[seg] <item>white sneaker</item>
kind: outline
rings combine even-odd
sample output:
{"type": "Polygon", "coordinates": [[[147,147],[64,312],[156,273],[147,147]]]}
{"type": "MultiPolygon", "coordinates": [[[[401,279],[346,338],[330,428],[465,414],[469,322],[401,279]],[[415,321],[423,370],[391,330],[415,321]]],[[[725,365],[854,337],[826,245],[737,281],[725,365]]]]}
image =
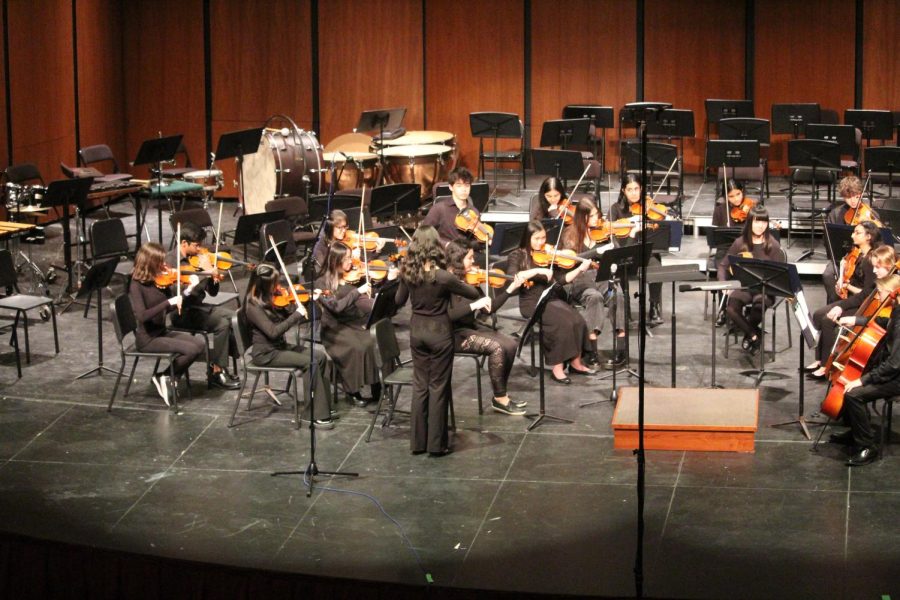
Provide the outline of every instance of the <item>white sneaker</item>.
{"type": "Polygon", "coordinates": [[[170,406],[169,394],[170,390],[169,377],[164,375],[151,376],[151,380],[154,384],[159,395],[163,399],[167,406],[170,406]]]}

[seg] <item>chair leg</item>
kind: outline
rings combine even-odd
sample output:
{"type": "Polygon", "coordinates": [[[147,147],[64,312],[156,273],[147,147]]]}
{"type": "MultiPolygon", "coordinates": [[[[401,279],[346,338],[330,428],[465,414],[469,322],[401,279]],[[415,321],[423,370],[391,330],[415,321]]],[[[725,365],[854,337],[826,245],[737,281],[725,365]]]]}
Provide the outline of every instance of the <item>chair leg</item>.
{"type": "Polygon", "coordinates": [[[130,386],[134,378],[134,375],[139,358],[140,357],[135,357],[132,366],[129,376],[128,380],[126,382],[126,386],[122,397],[127,397],[129,393],[130,386]]]}
{"type": "Polygon", "coordinates": [[[186,370],[184,374],[187,387],[188,395],[188,399],[192,401],[193,400],[192,393],[191,379],[190,378],[189,371],[186,370]]]}
{"type": "Polygon", "coordinates": [[[112,412],[111,411],[116,394],[122,377],[124,372],[125,366],[125,356],[123,355],[122,357],[120,369],[117,370],[117,376],[111,396],[109,402],[107,410],[108,412],[112,412]]]}
{"type": "Polygon", "coordinates": [[[30,364],[30,345],[29,334],[28,317],[24,312],[20,311],[22,315],[23,326],[25,343],[25,348],[26,364],[30,364]]]}
{"type": "Polygon", "coordinates": [[[56,354],[59,354],[60,350],[59,343],[57,322],[55,306],[52,302],[49,305],[50,307],[52,323],[54,337],[55,351],[56,354]]]}
{"type": "Polygon", "coordinates": [[[173,406],[175,414],[179,413],[178,399],[177,380],[175,375],[174,366],[174,361],[171,361],[169,367],[170,379],[173,384],[173,406]]]}
{"type": "Polygon", "coordinates": [[[391,394],[388,412],[382,424],[382,428],[389,426],[392,423],[398,397],[403,386],[401,385],[396,385],[396,389],[391,385],[391,394]]]}
{"type": "Polygon", "coordinates": [[[246,377],[243,378],[241,385],[240,390],[238,391],[234,406],[233,412],[229,421],[228,427],[233,427],[236,414],[239,408],[241,399],[244,391],[246,387],[246,377]]]}
{"type": "Polygon", "coordinates": [[[371,435],[378,417],[381,411],[385,396],[387,395],[385,387],[382,383],[380,393],[373,416],[366,433],[365,442],[370,442],[371,435]]]}
{"type": "MultiPolygon", "coordinates": [[[[295,428],[300,429],[301,425],[299,408],[300,398],[298,390],[298,382],[301,378],[296,372],[289,377],[292,381],[292,387],[294,399],[294,414],[295,428]]],[[[311,406],[309,411],[312,413],[311,406]]]]}
{"type": "Polygon", "coordinates": [[[257,372],[251,390],[250,394],[248,398],[247,409],[248,413],[251,409],[252,401],[255,395],[258,385],[259,380],[262,374],[263,373],[257,372]]]}
{"type": "Polygon", "coordinates": [[[10,343],[10,345],[14,348],[18,378],[21,379],[22,375],[20,349],[18,339],[17,325],[18,321],[18,312],[13,322],[10,343]]]}
{"type": "Polygon", "coordinates": [[[476,370],[476,381],[478,404],[479,415],[483,414],[482,389],[481,369],[483,363],[483,359],[479,358],[475,358],[476,370]]]}

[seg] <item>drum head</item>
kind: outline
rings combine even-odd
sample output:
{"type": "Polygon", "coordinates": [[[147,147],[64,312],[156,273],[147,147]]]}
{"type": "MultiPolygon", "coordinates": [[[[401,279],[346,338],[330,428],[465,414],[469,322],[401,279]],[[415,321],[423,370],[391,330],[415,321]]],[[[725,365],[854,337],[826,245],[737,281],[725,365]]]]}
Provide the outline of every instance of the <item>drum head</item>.
{"type": "Polygon", "coordinates": [[[244,210],[245,214],[254,214],[264,212],[266,203],[274,199],[276,191],[276,160],[275,143],[270,132],[265,132],[261,139],[258,151],[243,158],[243,188],[244,210]]]}
{"type": "Polygon", "coordinates": [[[369,148],[372,143],[373,138],[367,135],[358,133],[348,133],[339,136],[330,141],[324,148],[326,152],[343,151],[348,153],[353,152],[368,152],[369,148]]]}
{"type": "Polygon", "coordinates": [[[438,144],[424,144],[420,145],[409,145],[384,148],[384,157],[404,157],[408,158],[438,156],[454,151],[452,147],[438,144]]]}
{"type": "Polygon", "coordinates": [[[382,143],[386,146],[418,145],[425,144],[440,144],[451,145],[455,138],[453,133],[441,131],[408,131],[406,134],[393,140],[387,140],[382,143]]]}

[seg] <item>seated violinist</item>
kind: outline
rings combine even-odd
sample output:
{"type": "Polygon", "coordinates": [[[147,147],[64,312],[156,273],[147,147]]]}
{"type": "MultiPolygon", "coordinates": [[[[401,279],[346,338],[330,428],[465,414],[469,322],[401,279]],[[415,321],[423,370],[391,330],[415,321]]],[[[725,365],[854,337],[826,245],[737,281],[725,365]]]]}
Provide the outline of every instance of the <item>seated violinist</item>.
{"type": "MultiPolygon", "coordinates": [[[[315,283],[315,288],[322,291],[317,303],[323,308],[321,319],[321,341],[337,368],[344,387],[357,406],[365,406],[369,400],[378,398],[381,392],[374,352],[374,340],[365,327],[374,302],[368,293],[371,288],[368,282],[356,287],[344,281],[344,275],[353,269],[352,251],[340,242],[334,242],[329,252],[325,270],[315,283]],[[359,391],[366,385],[371,386],[371,398],[364,399],[359,391]]],[[[393,268],[386,277],[391,280],[396,279],[399,270],[393,268]]]]}
{"type": "MultiPolygon", "coordinates": [[[[854,225],[864,221],[873,221],[880,227],[879,217],[876,211],[862,201],[864,191],[862,182],[858,177],[851,175],[841,179],[836,190],[844,201],[830,211],[826,218],[826,224],[854,225]]],[[[831,303],[839,299],[834,290],[838,275],[833,264],[829,261],[821,278],[826,291],[827,302],[831,303]]]]}
{"type": "MultiPolygon", "coordinates": [[[[308,396],[310,381],[309,367],[311,362],[310,349],[297,345],[287,344],[284,335],[308,316],[303,304],[290,303],[286,308],[276,308],[274,299],[281,275],[271,263],[261,263],[252,271],[242,309],[246,317],[251,338],[253,360],[257,365],[273,367],[291,367],[304,370],[304,390],[308,396]]],[[[331,393],[326,374],[326,360],[323,352],[316,352],[314,403],[314,412],[307,401],[300,419],[308,422],[313,417],[317,427],[332,429],[334,424],[331,408],[331,393]]]]}
{"type": "MultiPolygon", "coordinates": [[[[624,364],[627,354],[625,342],[624,308],[623,293],[616,294],[616,303],[612,304],[608,281],[595,282],[595,270],[587,270],[575,275],[569,282],[570,288],[570,299],[584,306],[582,313],[589,330],[589,339],[593,349],[583,357],[586,363],[597,363],[597,340],[607,319],[617,326],[615,334],[620,338],[616,346],[616,353],[605,365],[610,368],[616,368],[624,364]]],[[[562,237],[560,247],[574,252],[580,255],[593,251],[599,247],[599,242],[592,237],[592,230],[599,230],[602,218],[597,207],[591,200],[584,198],[578,204],[571,224],[565,228],[562,237]]],[[[599,256],[594,254],[593,259],[598,260],[599,256]]]]}
{"type": "MultiPolygon", "coordinates": [[[[886,331],[880,348],[869,362],[866,371],[860,378],[844,382],[844,390],[842,418],[850,428],[846,433],[831,435],[830,442],[850,445],[854,447],[853,453],[847,462],[847,466],[860,466],[869,464],[875,460],[879,453],[866,404],[882,398],[889,398],[900,394],[900,310],[891,310],[889,319],[882,315],[885,311],[875,317],[886,331]]],[[[895,308],[900,288],[900,275],[891,275],[878,281],[877,286],[884,302],[891,308],[895,308]]],[[[853,319],[851,325],[864,325],[868,319],[863,317],[845,318],[840,321],[853,319]]]]}
{"type": "MultiPolygon", "coordinates": [[[[718,281],[725,281],[733,276],[730,267],[731,256],[746,255],[756,259],[783,262],[784,258],[780,245],[769,230],[769,214],[765,207],[757,205],[753,208],[744,224],[742,235],[734,241],[718,268],[718,281]]],[[[731,322],[744,333],[742,349],[754,354],[759,350],[764,301],[766,307],[774,305],[774,298],[769,295],[764,299],[762,294],[745,290],[734,290],[726,293],[728,298],[726,313],[731,322]],[[743,308],[749,304],[751,308],[748,315],[744,315],[743,308]]]]}
{"type": "Polygon", "coordinates": [[[448,182],[452,197],[437,200],[423,220],[421,224],[433,226],[437,230],[441,244],[445,247],[451,240],[465,238],[469,235],[456,225],[456,218],[459,213],[467,209],[473,212],[475,216],[480,216],[470,199],[471,186],[474,179],[472,173],[464,167],[458,167],[449,173],[448,182]]]}
{"type": "Polygon", "coordinates": [[[561,180],[554,176],[550,176],[543,181],[536,196],[532,198],[529,211],[530,219],[539,221],[549,218],[559,218],[558,208],[567,198],[566,190],[561,180]]]}
{"type": "Polygon", "coordinates": [[[716,204],[713,212],[712,223],[713,227],[740,227],[746,219],[750,210],[755,204],[755,202],[744,196],[744,184],[738,180],[732,179],[727,179],[724,185],[726,192],[726,201],[716,204]]]}
{"type": "Polygon", "coordinates": [[[816,360],[805,368],[811,372],[810,377],[816,379],[825,378],[825,371],[822,365],[830,352],[835,341],[837,333],[835,323],[840,316],[856,311],[875,288],[876,279],[885,276],[894,267],[895,257],[893,248],[881,244],[879,230],[870,220],[856,225],[852,235],[854,247],[841,261],[841,266],[839,270],[842,275],[841,280],[836,285],[842,293],[839,299],[813,312],[812,323],[821,333],[817,344],[816,360]]]}
{"type": "MultiPolygon", "coordinates": [[[[358,236],[354,236],[348,227],[348,219],[346,213],[339,209],[333,209],[323,224],[322,233],[314,246],[312,257],[314,268],[313,276],[317,277],[324,271],[330,246],[335,242],[341,242],[349,248],[353,248],[353,258],[360,258],[364,253],[350,241],[355,237],[354,241],[358,240],[358,236]]],[[[374,253],[380,252],[387,240],[377,239],[374,253]]]]}
{"type": "Polygon", "coordinates": [[[185,298],[181,312],[172,315],[172,324],[177,328],[201,330],[210,334],[212,338],[213,348],[209,356],[207,377],[210,385],[225,389],[234,390],[240,388],[240,379],[228,373],[227,368],[230,349],[234,347],[231,328],[231,311],[223,307],[215,307],[203,304],[205,294],[212,296],[218,295],[220,275],[211,260],[211,253],[204,250],[201,245],[207,233],[203,228],[193,222],[186,222],[181,225],[181,238],[180,245],[169,253],[166,260],[173,270],[180,261],[183,274],[195,270],[190,263],[191,257],[196,257],[199,273],[195,275],[199,281],[193,286],[191,295],[185,298]]]}

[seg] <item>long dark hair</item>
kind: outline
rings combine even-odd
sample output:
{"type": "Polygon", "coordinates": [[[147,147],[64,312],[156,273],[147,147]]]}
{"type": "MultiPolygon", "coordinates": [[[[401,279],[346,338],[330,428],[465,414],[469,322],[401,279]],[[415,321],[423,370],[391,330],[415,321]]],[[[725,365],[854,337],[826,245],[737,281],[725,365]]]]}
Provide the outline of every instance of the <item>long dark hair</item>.
{"type": "Polygon", "coordinates": [[[581,251],[584,241],[588,234],[591,213],[597,209],[593,201],[587,197],[583,197],[578,202],[571,225],[566,228],[564,235],[566,246],[579,252],[581,251]]]}
{"type": "MultiPolygon", "coordinates": [[[[764,221],[768,223],[770,219],[768,211],[766,207],[756,204],[750,211],[743,226],[742,237],[744,247],[743,251],[752,252],[753,247],[752,230],[752,225],[754,221],[764,221]]],[[[768,226],[764,234],[764,249],[767,254],[771,251],[774,239],[768,226]]]]}
{"type": "Polygon", "coordinates": [[[465,268],[463,262],[465,257],[472,249],[468,243],[462,239],[457,239],[451,241],[447,246],[445,250],[447,263],[447,270],[461,279],[465,276],[465,268]]]}
{"type": "Polygon", "coordinates": [[[153,242],[142,244],[135,257],[132,278],[133,279],[142,283],[147,283],[153,281],[162,271],[166,256],[165,250],[160,244],[153,242]]]}
{"type": "Polygon", "coordinates": [[[251,273],[247,289],[245,295],[245,303],[250,302],[268,309],[272,307],[273,303],[272,299],[276,285],[279,280],[280,274],[277,268],[271,263],[263,262],[258,265],[251,273]]]}
{"type": "Polygon", "coordinates": [[[559,191],[561,196],[560,201],[567,199],[566,190],[561,180],[554,176],[550,176],[543,181],[538,192],[538,199],[542,208],[542,214],[545,216],[549,214],[549,203],[545,196],[548,191],[559,191]]]}
{"type": "Polygon", "coordinates": [[[625,193],[625,188],[631,183],[636,183],[640,186],[641,185],[640,176],[633,173],[626,174],[621,183],[619,194],[616,203],[623,209],[628,210],[629,206],[625,193]]]}
{"type": "Polygon", "coordinates": [[[862,226],[869,237],[870,251],[876,248],[882,244],[880,231],[877,225],[872,221],[862,221],[856,225],[862,226]]]}
{"type": "Polygon", "coordinates": [[[530,253],[531,246],[530,245],[532,236],[536,233],[542,231],[546,231],[542,223],[536,220],[530,220],[528,223],[521,237],[519,245],[519,249],[525,250],[525,251],[530,253]]]}
{"type": "Polygon", "coordinates": [[[343,275],[343,262],[345,257],[350,253],[350,249],[343,243],[335,241],[331,243],[322,275],[326,288],[332,291],[336,291],[339,285],[343,275]]]}
{"type": "Polygon", "coordinates": [[[444,268],[446,264],[445,254],[436,229],[432,226],[422,225],[416,229],[408,249],[407,256],[402,265],[400,275],[405,282],[413,286],[419,286],[425,282],[434,280],[434,270],[426,271],[425,266],[429,262],[435,267],[444,268]]]}
{"type": "Polygon", "coordinates": [[[739,180],[733,178],[727,180],[727,183],[723,181],[723,191],[726,202],[729,193],[735,190],[740,191],[744,196],[744,184],[739,180]]]}
{"type": "Polygon", "coordinates": [[[338,220],[342,220],[344,224],[348,224],[347,216],[345,212],[339,209],[333,209],[330,214],[329,217],[325,222],[323,226],[323,232],[326,240],[329,244],[334,241],[334,228],[338,220]]]}

